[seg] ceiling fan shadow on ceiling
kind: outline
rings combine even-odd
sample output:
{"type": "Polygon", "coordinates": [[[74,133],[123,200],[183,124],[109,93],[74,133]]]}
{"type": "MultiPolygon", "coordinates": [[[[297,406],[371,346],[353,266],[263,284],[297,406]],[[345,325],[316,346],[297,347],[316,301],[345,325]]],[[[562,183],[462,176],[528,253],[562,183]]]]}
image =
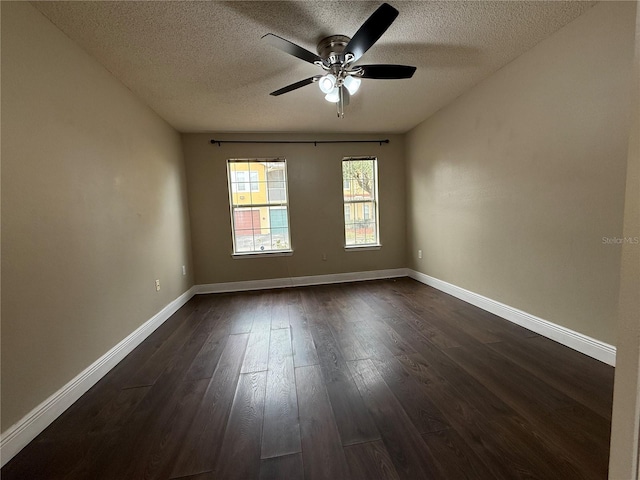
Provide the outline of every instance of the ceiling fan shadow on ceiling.
{"type": "Polygon", "coordinates": [[[355,94],[360,87],[361,79],[404,79],[411,78],[416,70],[415,66],[381,64],[373,65],[354,65],[375,43],[385,32],[398,16],[400,12],[385,2],[371,15],[351,38],[343,35],[335,35],[324,38],[317,45],[317,55],[279,36],[269,33],[262,37],[267,43],[293,56],[318,66],[324,70],[325,74],[313,76],[286,86],[271,93],[272,96],[278,96],[316,82],[327,100],[337,105],[337,114],[339,118],[344,118],[344,107],[349,104],[350,96],[355,94]]]}

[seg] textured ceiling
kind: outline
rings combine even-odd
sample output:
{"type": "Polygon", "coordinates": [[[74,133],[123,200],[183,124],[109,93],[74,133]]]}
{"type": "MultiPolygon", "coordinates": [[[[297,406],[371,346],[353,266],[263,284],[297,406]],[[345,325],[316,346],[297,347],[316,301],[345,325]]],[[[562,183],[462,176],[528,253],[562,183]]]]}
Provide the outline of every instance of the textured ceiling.
{"type": "Polygon", "coordinates": [[[352,35],[382,2],[339,1],[258,2],[132,1],[110,2],[105,1],[33,2],[36,7],[64,32],[94,57],[160,115],[181,132],[213,131],[222,132],[406,132],[474,85],[591,7],[595,2],[447,1],[390,2],[401,14],[382,37],[360,60],[360,64],[391,63],[414,65],[419,68],[413,78],[406,80],[363,80],[361,88],[346,108],[344,120],[336,118],[335,105],[327,103],[315,84],[278,97],[269,96],[270,91],[322,72],[320,68],[288,55],[260,41],[265,33],[274,33],[315,52],[315,46],[321,38],[334,34],[352,35]]]}

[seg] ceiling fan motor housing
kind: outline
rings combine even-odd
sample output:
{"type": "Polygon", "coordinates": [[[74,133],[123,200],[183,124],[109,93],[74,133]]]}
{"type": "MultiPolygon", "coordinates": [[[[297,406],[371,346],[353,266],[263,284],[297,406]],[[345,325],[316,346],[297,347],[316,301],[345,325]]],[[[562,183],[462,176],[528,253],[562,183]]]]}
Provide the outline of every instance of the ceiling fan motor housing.
{"type": "Polygon", "coordinates": [[[324,60],[328,62],[331,65],[344,62],[344,58],[343,53],[345,48],[351,39],[350,37],[342,35],[333,35],[323,39],[318,43],[317,48],[318,55],[324,60]]]}

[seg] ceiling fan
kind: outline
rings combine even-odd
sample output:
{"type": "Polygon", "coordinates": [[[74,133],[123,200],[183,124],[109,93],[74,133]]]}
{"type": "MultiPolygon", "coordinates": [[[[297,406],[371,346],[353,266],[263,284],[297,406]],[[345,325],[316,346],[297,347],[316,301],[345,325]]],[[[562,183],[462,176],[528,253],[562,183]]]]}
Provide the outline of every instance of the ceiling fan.
{"type": "Polygon", "coordinates": [[[271,95],[278,96],[313,83],[318,83],[320,89],[325,95],[325,100],[337,104],[337,113],[339,118],[344,117],[344,106],[348,105],[350,96],[357,92],[362,78],[371,79],[400,79],[411,78],[416,70],[415,66],[381,64],[373,65],[354,65],[362,56],[383,35],[399,14],[398,10],[384,2],[365,22],[351,38],[343,35],[335,35],[324,38],[317,45],[317,55],[279,36],[269,33],[262,37],[267,43],[291,55],[320,67],[326,72],[294,83],[272,92],[271,95]]]}

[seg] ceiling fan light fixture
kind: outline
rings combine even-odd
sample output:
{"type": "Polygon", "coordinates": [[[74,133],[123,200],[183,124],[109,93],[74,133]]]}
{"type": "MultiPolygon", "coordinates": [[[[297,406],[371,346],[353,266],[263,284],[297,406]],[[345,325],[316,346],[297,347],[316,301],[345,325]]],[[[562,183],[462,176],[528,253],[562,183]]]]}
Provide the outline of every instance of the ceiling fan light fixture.
{"type": "Polygon", "coordinates": [[[329,73],[319,79],[318,84],[321,91],[326,94],[330,94],[335,88],[337,79],[333,74],[329,73]]]}
{"type": "Polygon", "coordinates": [[[337,103],[339,100],[339,90],[336,86],[330,92],[329,91],[325,97],[325,100],[332,103],[337,103]]]}
{"type": "Polygon", "coordinates": [[[343,84],[347,89],[350,95],[354,95],[358,90],[360,86],[361,82],[361,79],[348,75],[344,80],[343,84]]]}

